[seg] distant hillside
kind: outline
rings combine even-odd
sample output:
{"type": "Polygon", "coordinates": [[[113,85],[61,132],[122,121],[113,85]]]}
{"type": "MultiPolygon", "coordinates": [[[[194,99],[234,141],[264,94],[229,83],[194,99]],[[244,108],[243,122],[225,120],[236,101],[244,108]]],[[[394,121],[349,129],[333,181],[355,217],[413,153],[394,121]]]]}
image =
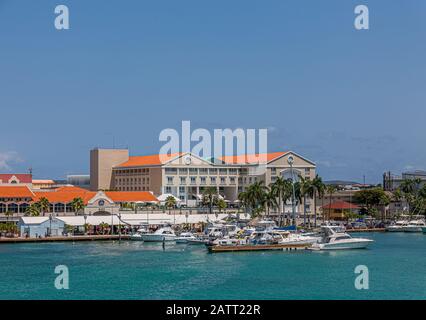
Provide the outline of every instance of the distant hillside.
{"type": "Polygon", "coordinates": [[[360,183],[358,182],[351,181],[337,180],[330,180],[328,181],[324,181],[324,184],[329,185],[355,185],[360,183]]]}

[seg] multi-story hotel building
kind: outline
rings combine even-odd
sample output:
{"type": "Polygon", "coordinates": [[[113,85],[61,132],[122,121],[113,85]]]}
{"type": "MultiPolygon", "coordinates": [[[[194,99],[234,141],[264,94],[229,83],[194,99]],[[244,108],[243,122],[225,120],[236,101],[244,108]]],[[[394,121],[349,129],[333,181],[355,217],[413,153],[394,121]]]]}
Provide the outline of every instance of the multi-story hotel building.
{"type": "Polygon", "coordinates": [[[204,187],[216,187],[218,191],[229,203],[236,202],[239,192],[244,191],[246,187],[257,181],[264,181],[265,185],[272,183],[280,176],[291,179],[293,173],[296,180],[300,176],[310,179],[315,177],[316,164],[311,161],[291,151],[269,153],[265,155],[263,166],[258,163],[259,155],[251,156],[226,156],[220,159],[207,160],[190,153],[178,153],[169,155],[129,156],[128,150],[120,149],[93,149],[91,153],[91,190],[144,191],[151,191],[157,196],[164,194],[172,194],[181,199],[184,204],[191,205],[195,204],[200,200],[204,187]],[[288,161],[289,155],[294,158],[292,173],[288,161]]]}

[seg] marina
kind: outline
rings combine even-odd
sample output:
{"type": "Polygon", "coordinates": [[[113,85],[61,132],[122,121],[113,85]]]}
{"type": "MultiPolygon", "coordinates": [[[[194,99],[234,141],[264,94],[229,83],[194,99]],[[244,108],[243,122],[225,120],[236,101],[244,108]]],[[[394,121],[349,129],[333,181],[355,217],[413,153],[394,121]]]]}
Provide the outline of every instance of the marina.
{"type": "Polygon", "coordinates": [[[243,252],[224,254],[209,254],[204,245],[188,245],[169,242],[163,247],[162,243],[146,243],[138,241],[111,241],[26,243],[4,244],[0,246],[0,272],[8,277],[1,277],[0,299],[426,299],[426,280],[423,276],[426,263],[426,237],[421,233],[378,233],[359,234],[375,240],[367,250],[312,251],[308,250],[243,252]],[[360,264],[368,266],[370,274],[370,290],[357,290],[354,286],[354,268],[360,264]],[[54,270],[57,265],[67,265],[70,275],[70,290],[57,290],[54,286],[55,275],[54,270]]]}

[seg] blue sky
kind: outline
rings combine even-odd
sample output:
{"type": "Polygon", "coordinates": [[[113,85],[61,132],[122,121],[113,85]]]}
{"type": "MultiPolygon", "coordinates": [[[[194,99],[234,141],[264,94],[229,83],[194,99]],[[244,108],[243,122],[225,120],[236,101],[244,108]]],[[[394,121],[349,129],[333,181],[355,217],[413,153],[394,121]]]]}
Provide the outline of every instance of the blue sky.
{"type": "Polygon", "coordinates": [[[315,161],[319,172],[326,179],[345,179],[361,181],[364,174],[369,182],[380,182],[384,170],[398,172],[408,169],[426,169],[426,60],[426,2],[422,0],[368,1],[326,0],[322,1],[242,0],[77,1],[44,1],[0,0],[0,171],[22,172],[31,167],[38,178],[61,178],[70,173],[87,173],[89,169],[89,150],[94,147],[111,147],[113,138],[116,146],[128,146],[133,155],[157,153],[161,145],[157,137],[163,128],[180,128],[181,120],[190,120],[193,128],[269,128],[269,151],[293,150],[315,161]],[[356,31],[353,26],[356,4],[367,4],[370,10],[370,31],[356,31]],[[70,9],[70,30],[60,32],[54,28],[54,7],[65,3],[70,9]]]}

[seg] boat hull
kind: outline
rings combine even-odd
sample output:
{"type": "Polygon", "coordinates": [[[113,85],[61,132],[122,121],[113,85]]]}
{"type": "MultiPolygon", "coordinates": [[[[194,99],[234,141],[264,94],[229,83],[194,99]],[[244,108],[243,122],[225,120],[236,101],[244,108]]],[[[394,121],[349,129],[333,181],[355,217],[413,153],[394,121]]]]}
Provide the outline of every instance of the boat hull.
{"type": "Polygon", "coordinates": [[[391,227],[387,227],[385,230],[388,232],[404,232],[403,227],[389,226],[391,227]]]}
{"type": "Polygon", "coordinates": [[[343,243],[326,243],[315,245],[314,244],[313,249],[322,250],[338,250],[359,249],[363,249],[367,248],[369,244],[373,242],[372,240],[364,240],[362,241],[351,242],[343,243]]]}
{"type": "Polygon", "coordinates": [[[140,236],[130,236],[130,240],[135,241],[144,241],[142,237],[140,236]]]}
{"type": "Polygon", "coordinates": [[[422,232],[422,227],[420,226],[407,226],[405,227],[404,227],[403,231],[406,232],[422,232]]]}
{"type": "Polygon", "coordinates": [[[168,235],[160,235],[151,234],[147,235],[142,235],[141,238],[142,238],[144,242],[157,242],[170,241],[174,241],[176,240],[176,236],[168,235]]]}

